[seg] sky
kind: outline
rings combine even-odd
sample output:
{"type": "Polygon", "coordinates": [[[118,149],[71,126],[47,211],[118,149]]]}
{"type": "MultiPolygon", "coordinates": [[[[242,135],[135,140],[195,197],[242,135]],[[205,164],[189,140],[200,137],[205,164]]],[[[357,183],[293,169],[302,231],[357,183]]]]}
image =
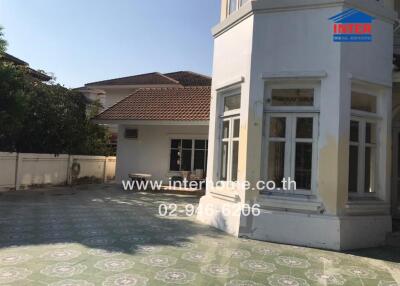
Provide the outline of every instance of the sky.
{"type": "Polygon", "coordinates": [[[213,40],[210,29],[218,23],[220,12],[220,0],[19,0],[0,0],[0,26],[3,26],[5,37],[8,42],[7,52],[29,63],[32,68],[39,69],[54,74],[58,83],[70,88],[82,87],[85,83],[156,71],[165,72],[188,70],[211,75],[212,68],[213,40]]]}

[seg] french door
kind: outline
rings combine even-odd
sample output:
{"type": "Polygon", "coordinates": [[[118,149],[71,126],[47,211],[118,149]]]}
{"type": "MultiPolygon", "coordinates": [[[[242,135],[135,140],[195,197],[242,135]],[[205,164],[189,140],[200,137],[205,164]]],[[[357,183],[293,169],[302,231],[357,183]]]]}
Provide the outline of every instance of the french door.
{"type": "Polygon", "coordinates": [[[315,189],[315,176],[317,151],[318,123],[318,118],[317,114],[309,113],[267,113],[265,117],[264,132],[264,164],[263,168],[264,176],[268,181],[274,181],[278,191],[288,191],[305,194],[311,194],[315,189]],[[296,181],[296,189],[287,190],[283,190],[282,179],[290,179],[296,181]]]}

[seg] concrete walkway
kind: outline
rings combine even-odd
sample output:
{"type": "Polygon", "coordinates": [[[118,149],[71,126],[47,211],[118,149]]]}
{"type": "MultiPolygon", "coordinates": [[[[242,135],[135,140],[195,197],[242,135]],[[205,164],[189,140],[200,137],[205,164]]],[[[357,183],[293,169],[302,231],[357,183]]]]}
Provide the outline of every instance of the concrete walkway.
{"type": "Polygon", "coordinates": [[[112,186],[82,186],[73,188],[56,188],[26,192],[0,193],[0,285],[106,285],[246,285],[296,286],[317,285],[378,285],[382,286],[399,285],[394,281],[400,282],[400,254],[398,248],[384,248],[367,250],[346,254],[233,238],[211,228],[196,223],[193,217],[187,217],[185,206],[198,203],[198,198],[163,194],[141,194],[124,192],[112,186]],[[159,217],[159,205],[165,203],[178,205],[177,217],[159,217]]]}

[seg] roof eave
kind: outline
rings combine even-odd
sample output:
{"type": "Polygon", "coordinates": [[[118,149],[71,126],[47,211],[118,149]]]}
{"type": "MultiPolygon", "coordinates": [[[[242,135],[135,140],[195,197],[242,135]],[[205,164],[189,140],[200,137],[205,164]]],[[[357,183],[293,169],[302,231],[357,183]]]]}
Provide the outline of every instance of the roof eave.
{"type": "Polygon", "coordinates": [[[124,120],[98,119],[95,118],[91,121],[98,124],[113,125],[127,125],[156,126],[154,125],[163,126],[208,126],[209,124],[209,120],[124,120]]]}

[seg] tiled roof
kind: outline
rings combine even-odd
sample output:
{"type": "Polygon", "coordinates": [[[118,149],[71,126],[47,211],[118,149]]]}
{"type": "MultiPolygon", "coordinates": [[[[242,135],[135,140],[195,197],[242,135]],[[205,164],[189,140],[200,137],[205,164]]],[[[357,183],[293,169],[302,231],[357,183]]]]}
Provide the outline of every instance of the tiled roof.
{"type": "Polygon", "coordinates": [[[103,120],[107,121],[118,120],[157,120],[180,121],[204,121],[209,120],[209,115],[211,91],[211,86],[199,86],[195,87],[182,87],[160,88],[142,88],[94,118],[96,120],[103,120]]]}
{"type": "Polygon", "coordinates": [[[31,68],[30,68],[28,63],[14,56],[7,53],[3,53],[3,57],[0,60],[12,63],[15,65],[19,66],[23,66],[27,68],[28,73],[35,79],[42,81],[50,81],[51,79],[51,77],[40,71],[35,70],[31,68]]]}
{"type": "Polygon", "coordinates": [[[181,85],[186,86],[211,86],[211,77],[210,77],[192,72],[188,71],[181,71],[172,73],[163,74],[178,81],[181,85]]]}
{"type": "Polygon", "coordinates": [[[193,86],[211,86],[211,78],[203,75],[188,71],[173,72],[175,73],[162,74],[157,72],[126,77],[96,82],[86,84],[86,86],[113,85],[170,85],[193,86]]]}
{"type": "Polygon", "coordinates": [[[111,85],[157,85],[168,84],[170,85],[179,84],[179,82],[173,79],[156,72],[153,73],[144,74],[132,76],[120,78],[95,82],[86,84],[86,86],[111,85]]]}

